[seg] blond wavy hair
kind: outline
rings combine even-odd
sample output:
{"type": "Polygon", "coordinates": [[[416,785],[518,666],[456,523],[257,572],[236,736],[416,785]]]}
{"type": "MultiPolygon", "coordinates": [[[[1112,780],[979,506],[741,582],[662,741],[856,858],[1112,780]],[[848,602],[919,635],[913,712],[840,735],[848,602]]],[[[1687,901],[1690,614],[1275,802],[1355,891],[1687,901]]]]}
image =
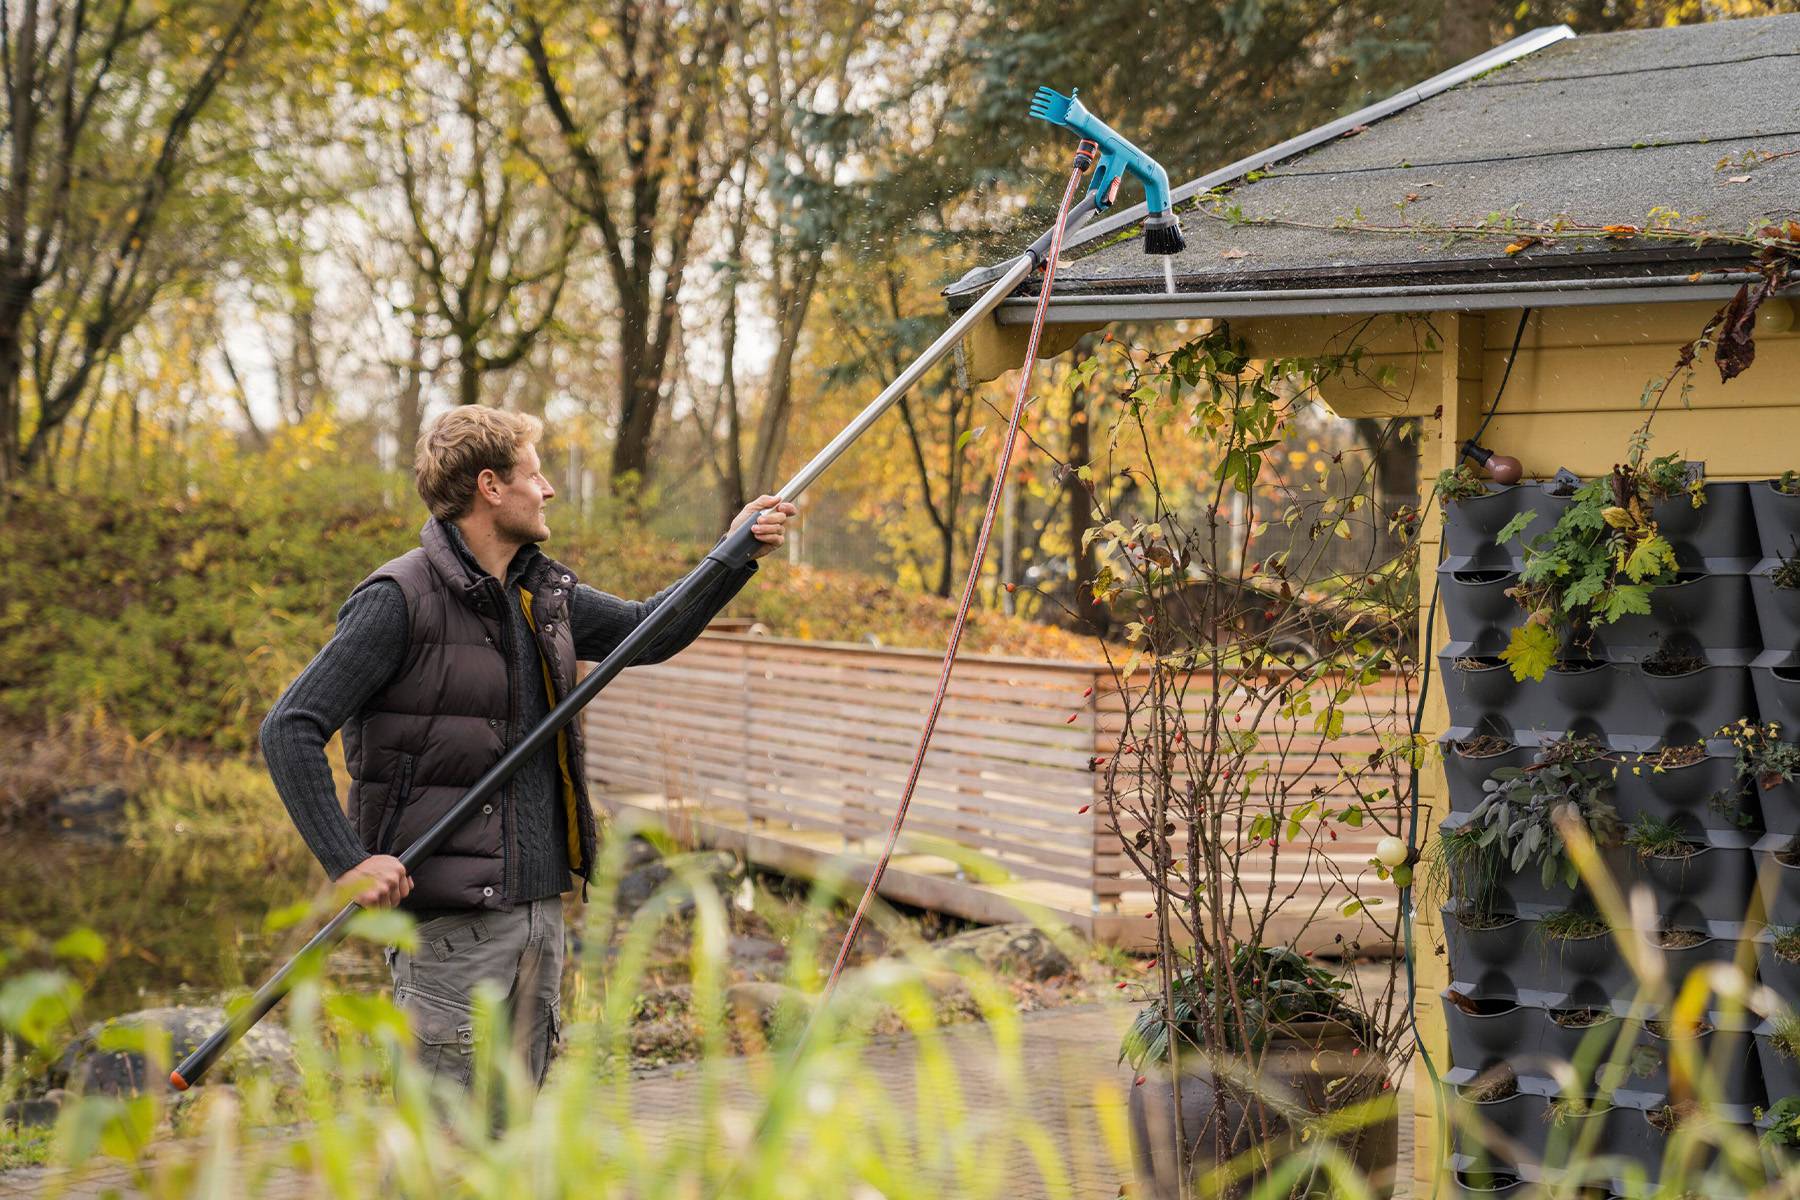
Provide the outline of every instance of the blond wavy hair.
{"type": "Polygon", "coordinates": [[[535,416],[482,405],[462,405],[442,415],[422,432],[416,444],[414,466],[416,490],[433,516],[444,522],[464,516],[472,508],[480,472],[490,469],[509,482],[523,446],[539,441],[544,423],[535,416]]]}

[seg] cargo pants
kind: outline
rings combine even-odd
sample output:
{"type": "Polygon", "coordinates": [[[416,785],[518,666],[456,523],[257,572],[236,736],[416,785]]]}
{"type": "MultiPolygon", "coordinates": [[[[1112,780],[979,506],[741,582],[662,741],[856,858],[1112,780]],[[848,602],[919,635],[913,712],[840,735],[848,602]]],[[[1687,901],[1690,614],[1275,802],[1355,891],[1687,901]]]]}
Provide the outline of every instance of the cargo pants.
{"type": "Polygon", "coordinates": [[[476,986],[487,982],[505,993],[505,1007],[514,1045],[522,1049],[529,1078],[540,1087],[561,1042],[561,986],[565,938],[561,896],[519,904],[510,912],[475,910],[427,920],[417,927],[417,951],[388,948],[387,959],[393,974],[395,1002],[410,1019],[420,1064],[432,1079],[467,1089],[472,1085],[475,1042],[472,1001],[476,986]]]}

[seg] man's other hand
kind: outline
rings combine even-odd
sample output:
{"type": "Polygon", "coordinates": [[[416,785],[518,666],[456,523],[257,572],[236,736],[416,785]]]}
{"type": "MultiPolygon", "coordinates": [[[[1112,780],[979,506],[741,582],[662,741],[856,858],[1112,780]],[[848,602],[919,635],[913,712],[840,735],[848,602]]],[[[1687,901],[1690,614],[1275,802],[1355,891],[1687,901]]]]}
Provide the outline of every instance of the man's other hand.
{"type": "Polygon", "coordinates": [[[387,855],[372,855],[338,878],[337,883],[340,893],[354,891],[351,897],[359,905],[365,908],[386,908],[395,906],[411,892],[413,881],[398,858],[387,855]]]}
{"type": "Polygon", "coordinates": [[[730,531],[736,531],[746,520],[755,519],[754,534],[760,544],[753,552],[752,557],[761,558],[783,544],[787,518],[797,515],[797,507],[789,501],[778,502],[773,495],[763,495],[748,503],[731,523],[730,531]]]}

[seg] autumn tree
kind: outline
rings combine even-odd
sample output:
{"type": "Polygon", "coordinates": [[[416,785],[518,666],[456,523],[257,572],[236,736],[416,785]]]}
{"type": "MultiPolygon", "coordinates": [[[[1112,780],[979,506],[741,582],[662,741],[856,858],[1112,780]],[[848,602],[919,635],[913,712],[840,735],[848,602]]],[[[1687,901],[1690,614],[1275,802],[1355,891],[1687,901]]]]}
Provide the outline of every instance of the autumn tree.
{"type": "Polygon", "coordinates": [[[752,141],[733,74],[748,37],[741,0],[624,0],[599,12],[589,6],[546,0],[513,0],[513,23],[552,132],[527,141],[550,178],[567,181],[564,196],[596,234],[617,302],[617,372],[619,408],[611,461],[614,488],[644,475],[649,467],[651,438],[668,389],[672,353],[680,333],[682,291],[698,248],[698,229],[715,196],[752,141]]]}
{"type": "Polygon", "coordinates": [[[0,156],[7,182],[0,203],[0,487],[16,482],[40,457],[104,364],[165,291],[205,267],[208,238],[195,230],[229,229],[240,198],[204,159],[228,156],[229,148],[220,144],[220,93],[250,47],[270,0],[197,0],[172,6],[124,0],[0,0],[0,58],[3,62],[7,117],[0,129],[0,156]]]}

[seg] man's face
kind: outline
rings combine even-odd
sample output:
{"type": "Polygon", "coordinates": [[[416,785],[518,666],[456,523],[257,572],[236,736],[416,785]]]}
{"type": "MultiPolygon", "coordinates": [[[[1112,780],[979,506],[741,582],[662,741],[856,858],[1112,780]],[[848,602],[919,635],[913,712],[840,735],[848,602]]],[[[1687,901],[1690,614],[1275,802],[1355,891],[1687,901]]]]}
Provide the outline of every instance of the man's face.
{"type": "Polygon", "coordinates": [[[495,511],[494,525],[497,533],[519,543],[541,542],[549,538],[550,532],[544,520],[544,507],[555,494],[555,490],[541,472],[541,463],[534,445],[527,443],[522,448],[512,473],[511,481],[495,478],[494,482],[501,494],[499,506],[495,511]]]}

